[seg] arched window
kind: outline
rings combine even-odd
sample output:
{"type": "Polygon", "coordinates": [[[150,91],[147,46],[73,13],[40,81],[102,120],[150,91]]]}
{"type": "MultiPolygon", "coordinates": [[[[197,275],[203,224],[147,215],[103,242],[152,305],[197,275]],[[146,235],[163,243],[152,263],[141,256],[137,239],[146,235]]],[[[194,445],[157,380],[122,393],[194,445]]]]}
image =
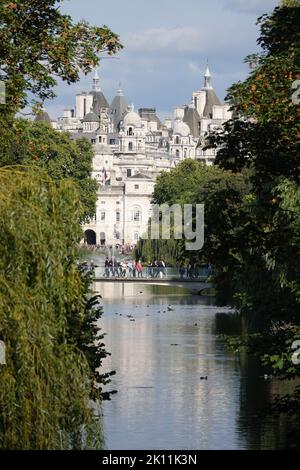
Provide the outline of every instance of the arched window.
{"type": "Polygon", "coordinates": [[[105,245],[106,241],[106,234],[103,232],[101,232],[100,235],[100,243],[102,246],[105,245]]]}
{"type": "Polygon", "coordinates": [[[133,131],[132,127],[129,127],[128,131],[128,135],[131,136],[133,135],[133,131]]]}
{"type": "Polygon", "coordinates": [[[176,144],[180,144],[180,141],[179,136],[176,136],[175,141],[176,144]]]}
{"type": "Polygon", "coordinates": [[[184,157],[187,157],[187,150],[185,147],[184,152],[184,157]]]}
{"type": "Polygon", "coordinates": [[[96,233],[92,230],[86,230],[84,234],[86,243],[89,245],[95,245],[96,243],[96,233]]]}
{"type": "Polygon", "coordinates": [[[176,157],[179,157],[180,155],[180,154],[179,150],[176,150],[176,157]]]}
{"type": "Polygon", "coordinates": [[[133,149],[133,143],[131,142],[129,142],[128,147],[128,151],[132,151],[133,149]]]}
{"type": "Polygon", "coordinates": [[[141,212],[140,207],[137,206],[133,208],[132,219],[133,221],[137,223],[141,222],[141,212]]]}

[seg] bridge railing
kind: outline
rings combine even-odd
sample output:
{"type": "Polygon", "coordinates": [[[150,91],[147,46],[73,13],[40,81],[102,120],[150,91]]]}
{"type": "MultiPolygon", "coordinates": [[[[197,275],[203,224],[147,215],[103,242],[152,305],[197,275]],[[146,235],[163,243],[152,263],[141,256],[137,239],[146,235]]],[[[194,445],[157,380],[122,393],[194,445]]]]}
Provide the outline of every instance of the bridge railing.
{"type": "Polygon", "coordinates": [[[128,268],[126,270],[121,267],[107,268],[103,266],[96,266],[95,269],[95,278],[135,278],[139,279],[144,278],[144,279],[163,280],[176,280],[180,279],[185,280],[205,280],[209,277],[209,273],[207,268],[203,267],[194,268],[189,270],[185,268],[185,272],[180,273],[178,268],[170,267],[145,267],[142,269],[142,273],[138,273],[136,269],[132,269],[128,268]]]}

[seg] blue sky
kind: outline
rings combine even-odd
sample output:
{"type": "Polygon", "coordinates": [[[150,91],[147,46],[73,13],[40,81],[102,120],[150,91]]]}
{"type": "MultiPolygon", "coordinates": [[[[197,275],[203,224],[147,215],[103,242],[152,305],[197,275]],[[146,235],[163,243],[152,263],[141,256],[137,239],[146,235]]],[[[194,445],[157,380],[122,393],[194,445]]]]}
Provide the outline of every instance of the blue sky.
{"type": "MultiPolygon", "coordinates": [[[[207,58],[213,77],[213,85],[220,98],[224,99],[227,89],[232,83],[245,78],[248,73],[247,66],[242,62],[245,56],[257,50],[256,40],[258,36],[258,28],[255,23],[258,16],[271,10],[278,4],[278,0],[111,0],[65,0],[62,5],[62,10],[70,15],[76,20],[85,19],[96,25],[106,25],[119,35],[124,48],[117,59],[102,60],[99,69],[102,90],[109,101],[114,97],[120,81],[128,102],[134,104],[136,108],[155,106],[162,118],[171,115],[173,107],[189,102],[193,90],[201,88],[203,81],[203,73],[207,58]]],[[[57,98],[46,105],[51,117],[61,116],[64,107],[75,107],[75,94],[80,91],[88,91],[91,87],[92,74],[74,85],[59,84],[56,90],[57,98]]]]}

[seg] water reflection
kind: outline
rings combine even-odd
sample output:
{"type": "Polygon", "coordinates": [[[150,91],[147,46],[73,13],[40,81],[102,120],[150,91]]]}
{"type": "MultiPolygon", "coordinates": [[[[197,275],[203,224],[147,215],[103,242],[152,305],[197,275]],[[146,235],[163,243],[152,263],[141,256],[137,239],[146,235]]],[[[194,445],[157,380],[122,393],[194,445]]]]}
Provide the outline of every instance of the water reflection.
{"type": "Polygon", "coordinates": [[[116,283],[102,283],[94,287],[102,293],[105,314],[101,322],[106,333],[106,345],[113,355],[104,362],[107,370],[115,369],[118,373],[113,378],[111,387],[119,391],[104,407],[104,420],[107,449],[222,449],[279,448],[284,446],[284,431],[280,422],[262,419],[259,411],[268,403],[275,382],[267,383],[261,377],[262,373],[258,364],[243,356],[237,356],[227,350],[222,339],[218,336],[229,310],[221,309],[225,313],[220,316],[220,308],[213,306],[213,299],[187,295],[183,295],[176,289],[165,291],[166,287],[157,286],[159,290],[146,286],[116,283]],[[169,303],[174,307],[173,311],[166,310],[169,303]],[[199,380],[207,374],[209,380],[199,380]]]}

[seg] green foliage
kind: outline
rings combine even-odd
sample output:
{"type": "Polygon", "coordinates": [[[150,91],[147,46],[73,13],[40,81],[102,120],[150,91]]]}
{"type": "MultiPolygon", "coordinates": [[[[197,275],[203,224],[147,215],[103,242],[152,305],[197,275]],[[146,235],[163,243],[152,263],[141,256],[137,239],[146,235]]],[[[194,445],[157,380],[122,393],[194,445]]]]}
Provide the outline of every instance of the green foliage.
{"type": "Polygon", "coordinates": [[[170,264],[178,264],[182,262],[205,263],[213,259],[216,266],[223,270],[223,266],[237,266],[241,264],[238,255],[238,249],[244,242],[239,239],[241,218],[250,217],[248,213],[252,203],[252,197],[247,175],[235,174],[213,166],[209,167],[202,166],[199,162],[188,159],[180,163],[175,169],[168,173],[164,173],[158,176],[154,191],[153,202],[157,204],[166,203],[170,205],[175,204],[205,204],[205,244],[201,253],[191,251],[185,252],[185,240],[174,240],[171,236],[171,240],[141,240],[138,245],[137,252],[146,260],[163,258],[170,264]]]}
{"type": "Polygon", "coordinates": [[[91,178],[93,152],[91,144],[85,139],[82,138],[72,141],[67,133],[62,133],[53,129],[50,124],[43,122],[33,122],[22,119],[10,120],[11,126],[9,132],[5,127],[0,130],[0,137],[3,143],[0,159],[0,166],[15,164],[37,166],[47,171],[53,180],[71,179],[78,186],[82,211],[79,219],[84,220],[93,217],[95,213],[97,182],[91,178]]]}
{"type": "MultiPolygon", "coordinates": [[[[221,145],[216,161],[222,168],[236,172],[251,168],[250,181],[252,185],[253,200],[250,223],[244,217],[240,222],[240,241],[245,242],[238,250],[242,268],[238,272],[229,267],[227,274],[231,288],[232,301],[261,334],[252,335],[246,340],[249,351],[259,353],[265,365],[272,368],[274,374],[283,379],[290,379],[300,375],[300,369],[292,364],[292,352],[291,345],[299,336],[300,271],[299,260],[300,233],[299,228],[299,178],[300,174],[299,159],[299,105],[292,102],[292,84],[300,76],[300,37],[299,33],[300,9],[291,4],[274,10],[271,15],[260,18],[261,34],[258,42],[264,50],[257,58],[257,67],[244,82],[233,85],[229,91],[228,98],[234,112],[234,118],[226,124],[224,133],[210,136],[211,145],[221,145]]],[[[291,411],[299,409],[299,393],[296,389],[294,394],[276,400],[275,406],[278,410],[291,411]]]]}
{"type": "Polygon", "coordinates": [[[97,396],[95,388],[95,366],[99,365],[99,359],[92,365],[89,346],[92,340],[93,332],[83,338],[86,322],[90,325],[90,309],[87,303],[87,284],[77,267],[77,242],[81,234],[78,224],[80,205],[77,190],[71,181],[53,182],[44,172],[26,168],[0,168],[0,337],[6,345],[6,365],[0,365],[0,448],[5,449],[39,449],[98,448],[102,446],[103,436],[100,422],[95,420],[89,402],[91,394],[97,396]]]}
{"type": "Polygon", "coordinates": [[[117,36],[107,26],[99,27],[90,25],[85,21],[74,23],[69,15],[62,14],[60,8],[61,0],[15,0],[11,2],[3,0],[0,4],[0,80],[6,81],[6,100],[5,113],[14,112],[25,107],[29,102],[29,95],[33,95],[42,101],[55,97],[53,89],[56,84],[55,76],[70,84],[79,80],[80,72],[89,73],[94,66],[99,63],[99,53],[105,52],[110,55],[115,53],[122,47],[117,36]]]}

